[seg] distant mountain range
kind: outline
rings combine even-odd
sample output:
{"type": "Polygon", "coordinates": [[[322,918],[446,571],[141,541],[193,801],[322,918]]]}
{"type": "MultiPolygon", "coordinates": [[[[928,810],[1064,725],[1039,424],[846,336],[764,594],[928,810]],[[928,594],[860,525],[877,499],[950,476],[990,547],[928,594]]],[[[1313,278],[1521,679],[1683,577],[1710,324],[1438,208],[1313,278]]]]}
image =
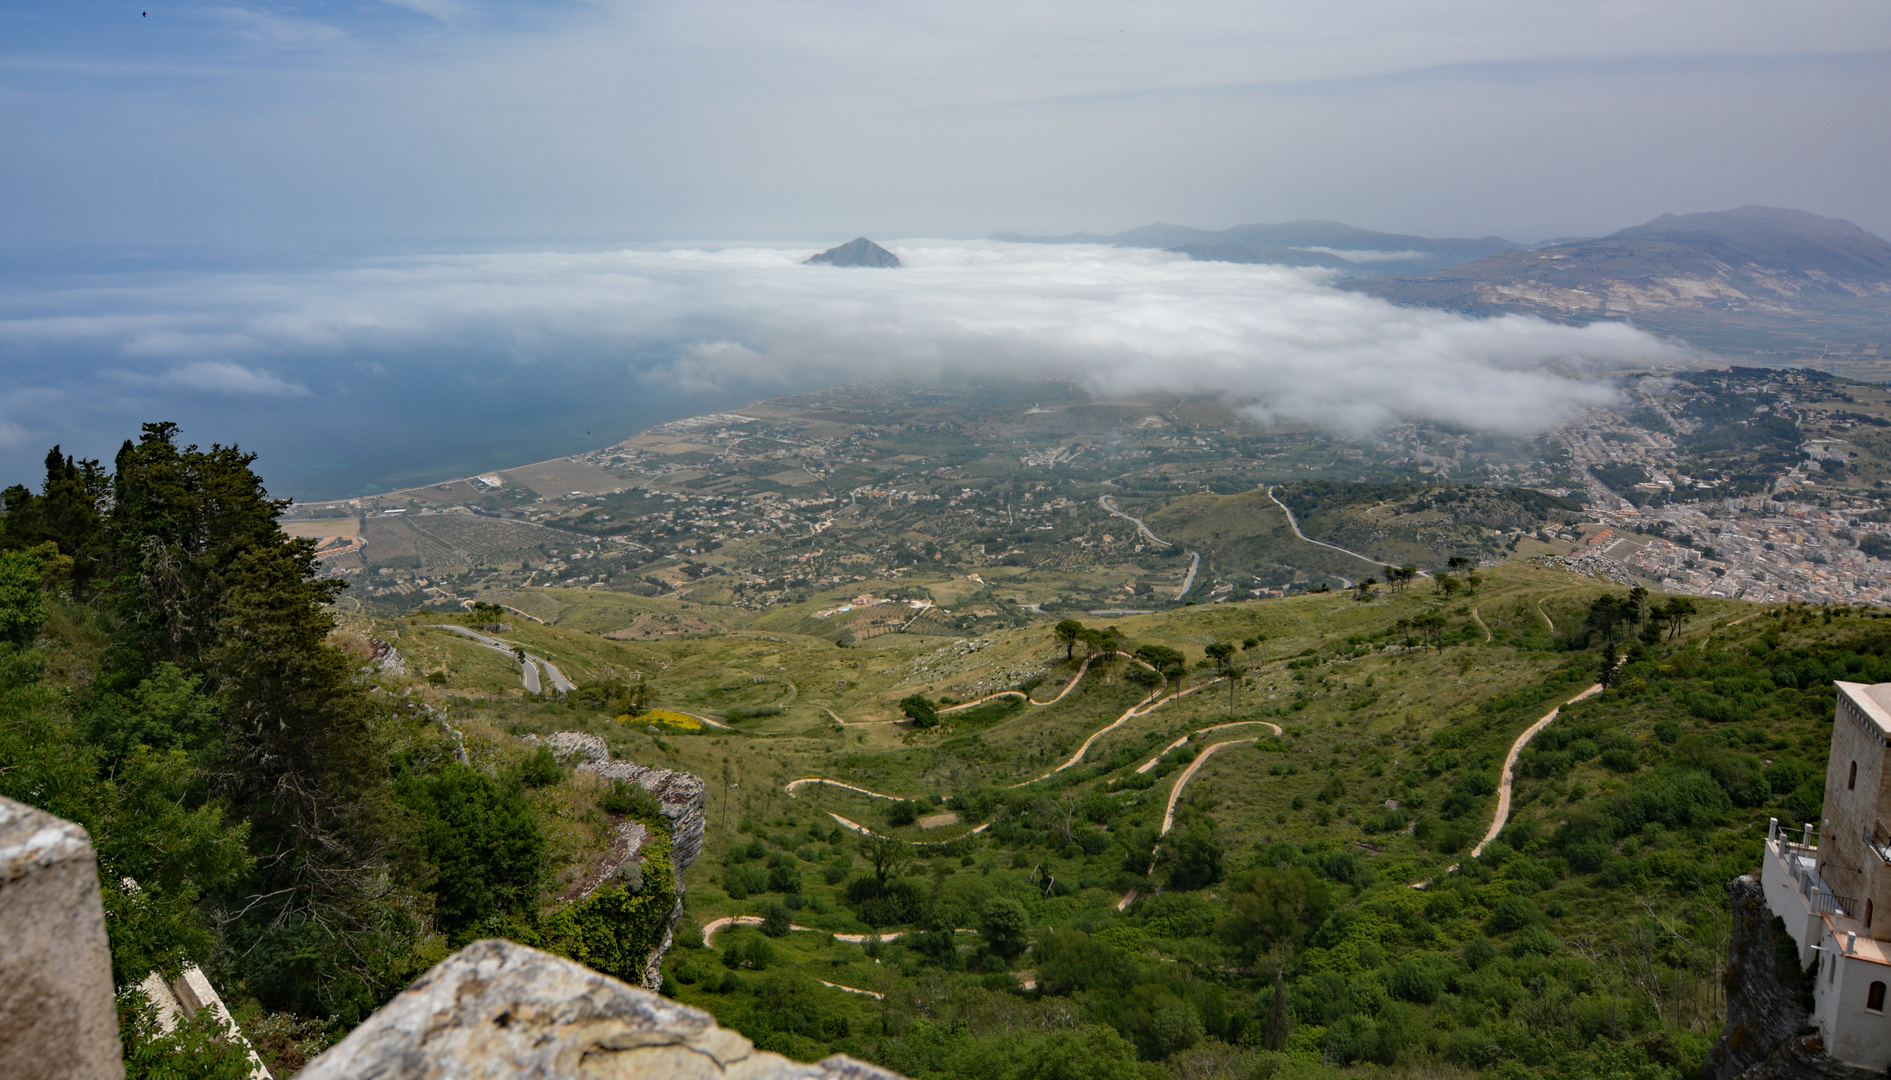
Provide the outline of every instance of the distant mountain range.
{"type": "Polygon", "coordinates": [[[1479,316],[1521,312],[1568,323],[1618,319],[1710,349],[1814,363],[1865,379],[1891,380],[1891,243],[1848,222],[1790,209],[1751,206],[1731,210],[1660,217],[1603,237],[1558,239],[1527,247],[1501,238],[1441,239],[1382,233],[1322,220],[1244,226],[1213,232],[1160,223],[1108,236],[1080,233],[1056,238],[998,234],[993,239],[1040,243],[1093,243],[1172,250],[1198,259],[1330,268],[1341,272],[1338,286],[1411,306],[1435,307],[1479,316]]]}
{"type": "Polygon", "coordinates": [[[1537,248],[1507,251],[1453,267],[1351,283],[1347,287],[1397,301],[1481,313],[1521,311],[1564,317],[1625,317],[1678,308],[1781,313],[1834,300],[1891,299],[1891,243],[1846,222],[1794,210],[1747,206],[1736,210],[1662,217],[1600,238],[1558,242],[1537,248]]]}
{"type": "Polygon", "coordinates": [[[1275,224],[1241,225],[1217,232],[1159,223],[1111,235],[1080,233],[1051,237],[998,233],[991,239],[1025,243],[1085,243],[1170,250],[1201,260],[1332,268],[1353,276],[1422,272],[1459,265],[1502,252],[1518,249],[1521,245],[1498,236],[1475,239],[1425,237],[1384,233],[1329,221],[1305,220],[1275,224]]]}

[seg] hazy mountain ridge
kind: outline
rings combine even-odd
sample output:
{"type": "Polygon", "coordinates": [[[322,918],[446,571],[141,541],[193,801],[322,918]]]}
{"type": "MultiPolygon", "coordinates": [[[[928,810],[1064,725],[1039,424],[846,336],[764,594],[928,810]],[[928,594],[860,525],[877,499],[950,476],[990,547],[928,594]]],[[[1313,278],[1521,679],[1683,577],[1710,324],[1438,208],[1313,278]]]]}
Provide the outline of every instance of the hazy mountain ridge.
{"type": "Polygon", "coordinates": [[[1159,222],[1110,235],[1075,233],[1062,236],[1036,236],[998,232],[991,239],[1021,243],[1087,243],[1126,247],[1160,248],[1185,254],[1197,260],[1327,267],[1362,276],[1399,272],[1419,272],[1462,264],[1521,246],[1502,237],[1466,238],[1430,238],[1412,235],[1384,233],[1336,222],[1310,219],[1280,223],[1239,225],[1218,232],[1159,222]]]}
{"type": "Polygon", "coordinates": [[[1808,311],[1846,310],[1864,301],[1867,311],[1891,302],[1891,243],[1846,222],[1800,211],[1752,206],[1733,210],[1662,217],[1606,236],[1501,253],[1461,265],[1420,274],[1391,276],[1345,286],[1402,303],[1446,308],[1477,314],[1524,312],[1562,319],[1641,317],[1677,310],[1708,311],[1787,318],[1808,311]]]}

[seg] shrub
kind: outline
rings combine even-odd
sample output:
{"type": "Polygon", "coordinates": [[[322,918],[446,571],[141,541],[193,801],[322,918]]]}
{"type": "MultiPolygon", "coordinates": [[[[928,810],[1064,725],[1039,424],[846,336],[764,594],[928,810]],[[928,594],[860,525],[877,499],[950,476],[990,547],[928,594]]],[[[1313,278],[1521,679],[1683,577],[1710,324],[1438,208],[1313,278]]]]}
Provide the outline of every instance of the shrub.
{"type": "Polygon", "coordinates": [[[1028,946],[1028,918],[1024,908],[1018,901],[1005,897],[995,897],[986,901],[980,909],[981,931],[989,950],[1000,957],[1014,957],[1028,946]]]}
{"type": "Polygon", "coordinates": [[[791,866],[780,866],[770,870],[768,874],[768,888],[773,891],[784,893],[799,894],[802,889],[802,878],[798,869],[791,866]]]}
{"type": "Polygon", "coordinates": [[[930,727],[936,725],[939,719],[935,705],[921,694],[913,694],[901,700],[898,704],[902,712],[918,727],[930,727]]]}
{"type": "Polygon", "coordinates": [[[1150,1023],[1150,1039],[1157,1056],[1164,1058],[1193,1046],[1207,1034],[1199,1010],[1185,1001],[1176,1001],[1157,1010],[1150,1023]]]}
{"type": "Polygon", "coordinates": [[[886,819],[889,825],[896,827],[909,826],[915,823],[919,815],[919,807],[914,801],[900,800],[891,803],[886,812],[886,819]]]}
{"type": "MultiPolygon", "coordinates": [[[[764,938],[742,935],[725,948],[722,959],[725,966],[731,969],[746,969],[758,971],[767,969],[775,960],[775,953],[772,947],[764,938]]],[[[724,986],[730,986],[729,976],[724,976],[724,986]]],[[[740,984],[738,980],[733,985],[739,989],[740,984]]]]}
{"type": "Polygon", "coordinates": [[[1505,933],[1521,929],[1538,921],[1540,915],[1534,904],[1524,897],[1512,895],[1501,899],[1493,910],[1488,924],[1494,932],[1505,933]]]}
{"type": "Polygon", "coordinates": [[[1406,1001],[1430,1005],[1449,988],[1453,970],[1448,960],[1441,955],[1426,953],[1407,959],[1387,972],[1387,988],[1394,996],[1406,1001]]]}
{"type": "Polygon", "coordinates": [[[779,904],[769,904],[764,910],[763,921],[760,927],[762,933],[770,937],[782,937],[789,933],[792,927],[791,915],[787,908],[779,904]]]}
{"type": "MultiPolygon", "coordinates": [[[[639,818],[648,818],[661,815],[662,811],[660,800],[640,784],[619,780],[613,782],[609,790],[600,797],[599,807],[608,813],[639,818]]],[[[736,849],[746,855],[745,849],[736,849]]]]}
{"type": "Polygon", "coordinates": [[[1543,956],[1553,955],[1560,950],[1560,943],[1548,930],[1538,924],[1524,927],[1513,945],[1513,954],[1520,957],[1532,955],[1543,956]]]}
{"type": "Polygon", "coordinates": [[[546,842],[524,797],[477,770],[451,762],[432,775],[403,777],[395,784],[395,795],[414,819],[422,853],[438,875],[432,887],[439,926],[457,943],[463,943],[497,919],[523,915],[534,907],[544,875],[546,842]]]}
{"type": "Polygon", "coordinates": [[[754,893],[766,891],[769,885],[769,872],[758,867],[739,865],[727,868],[723,875],[723,887],[731,899],[744,900],[754,893]]]}

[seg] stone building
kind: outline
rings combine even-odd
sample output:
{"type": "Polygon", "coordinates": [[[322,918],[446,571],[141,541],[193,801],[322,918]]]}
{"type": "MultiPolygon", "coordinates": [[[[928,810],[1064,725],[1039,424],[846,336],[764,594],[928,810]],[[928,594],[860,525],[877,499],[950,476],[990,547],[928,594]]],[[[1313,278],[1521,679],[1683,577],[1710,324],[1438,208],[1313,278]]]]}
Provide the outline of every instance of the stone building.
{"type": "Polygon", "coordinates": [[[1807,825],[1796,839],[1773,820],[1769,828],[1761,878],[1768,909],[1782,920],[1798,947],[1801,964],[1817,964],[1811,1022],[1820,1029],[1826,1054],[1839,1061],[1880,1070],[1891,1067],[1891,1020],[1885,1013],[1891,976],[1891,828],[1891,704],[1891,682],[1872,685],[1837,682],[1838,697],[1819,832],[1807,825]]]}

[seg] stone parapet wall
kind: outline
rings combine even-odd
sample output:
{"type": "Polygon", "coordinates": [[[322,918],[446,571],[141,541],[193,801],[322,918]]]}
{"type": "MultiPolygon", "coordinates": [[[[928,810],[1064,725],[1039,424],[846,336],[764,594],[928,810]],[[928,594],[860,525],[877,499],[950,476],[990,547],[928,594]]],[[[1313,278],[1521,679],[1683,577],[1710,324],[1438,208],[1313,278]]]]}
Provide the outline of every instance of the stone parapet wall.
{"type": "Polygon", "coordinates": [[[32,807],[0,797],[0,1075],[12,1080],[122,1080],[124,1074],[110,958],[94,850],[85,829],[32,807]]]}

